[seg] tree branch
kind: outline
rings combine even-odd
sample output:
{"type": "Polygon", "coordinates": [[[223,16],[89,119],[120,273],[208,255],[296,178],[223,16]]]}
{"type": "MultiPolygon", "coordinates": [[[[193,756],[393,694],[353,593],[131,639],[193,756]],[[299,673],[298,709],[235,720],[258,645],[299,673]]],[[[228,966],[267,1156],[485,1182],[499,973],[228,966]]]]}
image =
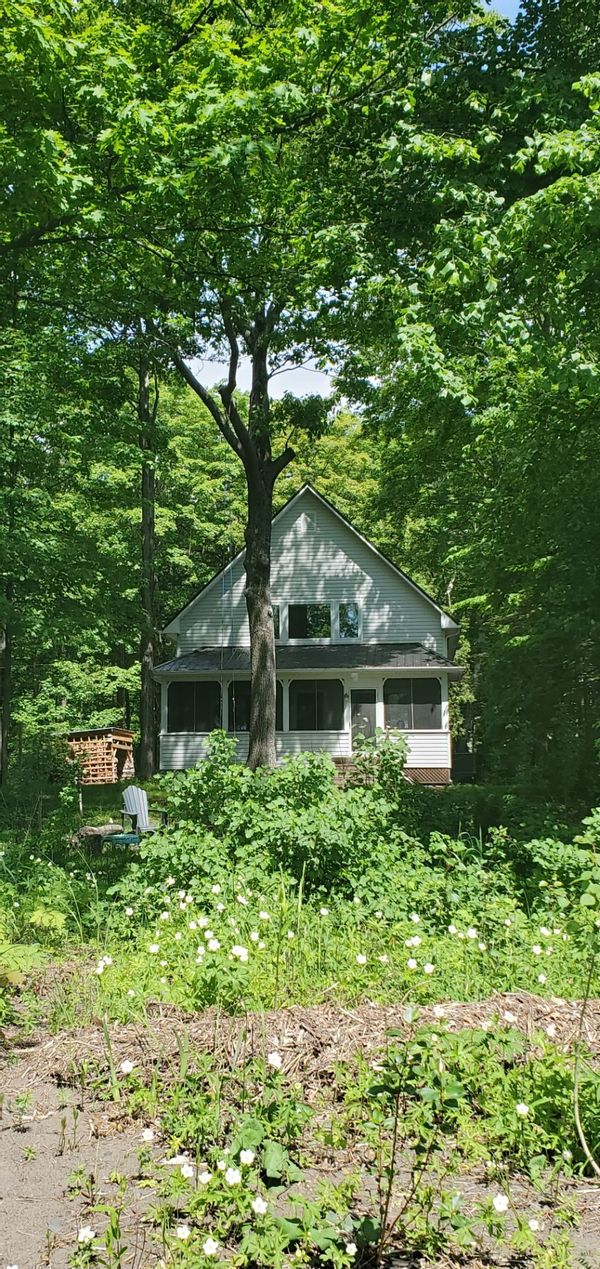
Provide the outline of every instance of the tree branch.
{"type": "Polygon", "coordinates": [[[270,466],[270,472],[272,477],[273,483],[281,473],[294,459],[296,455],[294,450],[289,446],[287,446],[277,458],[273,460],[270,466]]]}
{"type": "Polygon", "coordinates": [[[230,447],[241,457],[244,457],[240,441],[231,427],[227,418],[223,414],[216,400],[196,377],[178,350],[171,348],[171,356],[175,365],[184,379],[204,404],[230,447]]]}

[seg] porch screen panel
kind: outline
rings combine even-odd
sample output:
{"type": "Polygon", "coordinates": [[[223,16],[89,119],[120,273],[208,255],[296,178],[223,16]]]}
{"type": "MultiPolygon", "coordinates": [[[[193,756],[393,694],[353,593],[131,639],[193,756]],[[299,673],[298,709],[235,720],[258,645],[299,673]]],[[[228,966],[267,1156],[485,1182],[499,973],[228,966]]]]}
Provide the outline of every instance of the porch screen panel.
{"type": "Polygon", "coordinates": [[[248,732],[250,727],[250,681],[238,681],[229,684],[228,695],[228,732],[248,732]]]}
{"type": "Polygon", "coordinates": [[[209,732],[221,726],[221,687],[219,683],[214,681],[198,681],[194,684],[195,692],[195,732],[209,732]]]}
{"type": "Polygon", "coordinates": [[[416,730],[423,729],[441,729],[442,722],[441,713],[441,685],[439,679],[412,679],[413,707],[413,725],[416,730]]]}
{"type": "Polygon", "coordinates": [[[169,684],[167,702],[167,732],[209,732],[221,726],[221,692],[220,683],[213,681],[188,681],[169,684]]]}
{"type": "Polygon", "coordinates": [[[342,683],[338,680],[293,680],[289,686],[290,730],[308,731],[343,730],[344,724],[344,696],[342,683]]]}
{"type": "MultiPolygon", "coordinates": [[[[248,732],[250,728],[250,681],[237,681],[229,684],[228,695],[228,731],[233,733],[242,732],[248,732]]],[[[283,693],[281,683],[277,679],[276,686],[276,731],[283,731],[283,693]]]]}
{"type": "Polygon", "coordinates": [[[384,684],[384,712],[385,726],[392,729],[403,730],[412,730],[412,708],[411,681],[407,679],[387,679],[384,684]]]}
{"type": "Polygon", "coordinates": [[[384,684],[384,708],[385,726],[401,730],[428,730],[441,729],[442,723],[441,696],[441,684],[438,678],[387,679],[384,684]]]}
{"type": "Polygon", "coordinates": [[[194,732],[194,682],[186,682],[173,682],[169,684],[167,698],[167,732],[194,732]]]}

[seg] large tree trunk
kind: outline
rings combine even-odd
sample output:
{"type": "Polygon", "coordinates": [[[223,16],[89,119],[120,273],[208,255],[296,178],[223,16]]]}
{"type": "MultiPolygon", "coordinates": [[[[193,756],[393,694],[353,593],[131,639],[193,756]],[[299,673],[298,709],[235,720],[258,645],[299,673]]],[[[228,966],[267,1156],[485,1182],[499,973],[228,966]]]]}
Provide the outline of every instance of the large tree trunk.
{"type": "Polygon", "coordinates": [[[246,580],[245,595],[249,622],[251,655],[251,699],[248,765],[251,769],[275,767],[276,763],[276,671],[274,629],[270,590],[271,532],[273,489],[277,477],[294,457],[293,451],[288,445],[276,459],[272,458],[271,441],[268,359],[269,341],[281,307],[271,303],[257,313],[250,329],[243,334],[252,359],[252,381],[247,425],[242,418],[235,403],[239,352],[238,339],[228,302],[222,309],[225,334],[230,344],[229,381],[219,388],[222,406],[200,382],[179,352],[174,352],[174,362],[181,375],[203,402],[230,446],[245,467],[248,496],[245,563],[246,580]]]}
{"type": "Polygon", "coordinates": [[[140,660],[141,669],[140,714],[139,776],[143,780],[151,779],[155,772],[156,689],[153,673],[157,649],[155,555],[155,501],[156,491],[155,468],[155,424],[158,399],[156,386],[152,387],[151,374],[146,364],[142,363],[139,370],[138,414],[140,426],[140,446],[144,455],[141,480],[141,617],[140,660]]]}
{"type": "Polygon", "coordinates": [[[251,473],[247,471],[248,513],[245,535],[246,545],[245,561],[246,581],[245,595],[249,621],[251,654],[251,702],[248,764],[251,769],[262,767],[273,768],[276,764],[276,674],[274,629],[270,590],[271,534],[273,484],[269,473],[258,471],[251,473]]]}

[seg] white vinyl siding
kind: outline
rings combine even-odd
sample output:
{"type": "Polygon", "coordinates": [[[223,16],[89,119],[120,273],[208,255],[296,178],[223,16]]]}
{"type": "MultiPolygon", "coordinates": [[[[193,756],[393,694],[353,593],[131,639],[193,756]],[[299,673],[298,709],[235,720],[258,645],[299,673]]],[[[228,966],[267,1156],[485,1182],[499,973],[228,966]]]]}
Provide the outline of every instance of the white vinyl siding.
{"type": "MultiPolygon", "coordinates": [[[[361,612],[361,641],[367,643],[417,642],[446,656],[446,636],[440,611],[379,557],[322,502],[308,490],[273,522],[272,543],[272,598],[274,604],[358,602],[361,612]]],[[[183,654],[204,646],[249,645],[249,632],[245,602],[243,560],[239,559],[211,584],[181,616],[178,653],[183,654]]],[[[281,634],[285,638],[284,619],[281,634]]]]}
{"type": "MultiPolygon", "coordinates": [[[[328,753],[332,758],[350,756],[351,750],[350,736],[348,732],[319,731],[315,732],[295,732],[279,733],[275,739],[278,757],[309,751],[328,753]]],[[[407,733],[409,748],[406,768],[451,768],[450,746],[450,735],[446,732],[427,732],[407,733]]],[[[161,769],[183,769],[194,765],[206,755],[208,739],[206,735],[187,733],[174,734],[162,734],[160,742],[161,769]]],[[[237,757],[242,762],[246,760],[248,749],[248,735],[238,736],[237,757]]]]}

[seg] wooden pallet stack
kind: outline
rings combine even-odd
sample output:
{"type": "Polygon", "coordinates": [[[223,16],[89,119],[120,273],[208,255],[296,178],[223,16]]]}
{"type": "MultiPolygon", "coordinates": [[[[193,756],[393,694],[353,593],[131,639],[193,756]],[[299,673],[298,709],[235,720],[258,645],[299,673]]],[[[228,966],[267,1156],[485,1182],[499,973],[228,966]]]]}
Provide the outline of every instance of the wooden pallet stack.
{"type": "Polygon", "coordinates": [[[67,737],[73,757],[82,763],[82,772],[81,783],[85,785],[115,784],[121,780],[130,779],[135,775],[133,748],[133,732],[120,728],[90,728],[73,730],[67,737]]]}

